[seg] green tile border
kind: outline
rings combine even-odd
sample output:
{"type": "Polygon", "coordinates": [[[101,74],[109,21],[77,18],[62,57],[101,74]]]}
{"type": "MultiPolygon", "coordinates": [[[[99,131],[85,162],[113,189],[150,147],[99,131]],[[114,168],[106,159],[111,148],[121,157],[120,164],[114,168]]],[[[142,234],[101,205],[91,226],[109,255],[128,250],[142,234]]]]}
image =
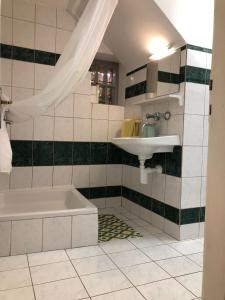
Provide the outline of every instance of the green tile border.
{"type": "Polygon", "coordinates": [[[191,44],[188,44],[184,45],[182,48],[181,46],[181,51],[187,49],[194,50],[202,52],[211,54],[212,53],[212,49],[203,47],[197,46],[191,44]]]}
{"type": "Polygon", "coordinates": [[[155,199],[142,194],[126,187],[122,186],[122,196],[127,199],[147,209],[168,220],[178,225],[184,225],[196,223],[204,222],[205,218],[205,207],[199,207],[184,209],[179,209],[155,199]]]}

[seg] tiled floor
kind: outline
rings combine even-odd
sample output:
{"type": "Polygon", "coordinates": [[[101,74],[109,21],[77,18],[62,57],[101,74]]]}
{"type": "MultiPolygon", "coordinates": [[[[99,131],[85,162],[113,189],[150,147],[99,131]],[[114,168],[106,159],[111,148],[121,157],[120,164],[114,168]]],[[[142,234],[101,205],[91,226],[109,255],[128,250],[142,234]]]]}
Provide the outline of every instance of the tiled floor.
{"type": "Polygon", "coordinates": [[[109,209],[104,213],[113,213],[144,236],[126,239],[114,239],[108,242],[103,242],[96,246],[46,252],[4,258],[0,258],[0,300],[76,300],[80,299],[105,300],[183,300],[200,299],[201,293],[203,240],[190,240],[182,242],[178,242],[158,229],[120,208],[115,209],[109,209]]]}

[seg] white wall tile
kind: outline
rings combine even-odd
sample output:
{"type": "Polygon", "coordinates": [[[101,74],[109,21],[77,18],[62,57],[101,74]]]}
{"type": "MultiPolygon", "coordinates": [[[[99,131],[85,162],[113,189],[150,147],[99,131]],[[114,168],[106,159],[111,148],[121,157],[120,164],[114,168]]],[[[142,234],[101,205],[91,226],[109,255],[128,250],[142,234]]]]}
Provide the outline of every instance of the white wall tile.
{"type": "Polygon", "coordinates": [[[10,188],[13,189],[25,188],[29,188],[31,187],[32,177],[32,167],[14,167],[12,170],[12,171],[10,179],[10,188]]]}
{"type": "Polygon", "coordinates": [[[180,226],[166,219],[165,218],[164,230],[166,233],[178,240],[180,239],[180,226]]]}
{"type": "Polygon", "coordinates": [[[12,221],[12,226],[11,247],[11,255],[15,255],[36,252],[40,252],[42,249],[42,219],[34,219],[32,220],[26,220],[12,221]]]}
{"type": "Polygon", "coordinates": [[[93,187],[106,186],[106,165],[90,165],[90,186],[93,187]]]}
{"type": "Polygon", "coordinates": [[[23,0],[13,0],[13,17],[16,19],[18,19],[30,21],[34,21],[35,15],[35,3],[30,2],[23,0]]]}
{"type": "Polygon", "coordinates": [[[33,89],[23,88],[12,87],[12,100],[13,102],[23,100],[28,98],[32,96],[34,92],[33,89]]]}
{"type": "Polygon", "coordinates": [[[74,216],[72,219],[72,247],[78,247],[83,246],[96,245],[98,241],[98,215],[96,214],[90,214],[88,215],[82,215],[74,216]]]}
{"type": "Polygon", "coordinates": [[[111,142],[112,138],[119,137],[121,137],[121,131],[123,122],[121,121],[109,121],[108,127],[109,125],[108,132],[108,141],[111,142]]]}
{"type": "Polygon", "coordinates": [[[69,216],[65,217],[60,217],[44,218],[43,223],[43,251],[47,251],[51,250],[62,249],[71,248],[71,218],[72,217],[69,216]]]}
{"type": "Polygon", "coordinates": [[[5,173],[0,173],[0,190],[4,190],[9,189],[9,187],[10,175],[5,173]]]}
{"type": "Polygon", "coordinates": [[[109,197],[107,198],[106,199],[106,207],[121,207],[121,197],[109,197]]]}
{"type": "Polygon", "coordinates": [[[164,218],[152,212],[149,213],[152,213],[148,216],[150,216],[151,223],[156,227],[162,230],[163,230],[164,226],[165,220],[164,218]]]}
{"type": "Polygon", "coordinates": [[[165,176],[166,175],[162,174],[153,173],[152,176],[152,197],[157,200],[164,202],[165,184],[165,176]]]}
{"type": "Polygon", "coordinates": [[[74,29],[75,25],[75,21],[72,16],[67,13],[64,9],[57,8],[57,27],[66,30],[72,31],[74,29]]]}
{"type": "Polygon", "coordinates": [[[10,136],[11,140],[32,140],[33,138],[33,120],[27,120],[29,121],[25,121],[18,123],[13,124],[13,125],[11,128],[11,134],[10,136]]]}
{"type": "Polygon", "coordinates": [[[41,116],[34,119],[34,140],[45,140],[43,141],[53,140],[54,123],[54,119],[53,117],[45,116],[41,116]]]}
{"type": "Polygon", "coordinates": [[[189,115],[185,114],[184,119],[184,131],[183,144],[186,145],[197,146],[201,146],[203,142],[203,125],[204,117],[199,115],[189,115]]]}
{"type": "Polygon", "coordinates": [[[34,88],[34,64],[32,63],[19,61],[13,60],[13,69],[12,84],[14,87],[33,88],[34,88]]]}
{"type": "Polygon", "coordinates": [[[72,183],[72,166],[54,166],[53,175],[53,186],[71,185],[72,183]]]}
{"type": "Polygon", "coordinates": [[[92,110],[91,97],[90,95],[74,94],[74,116],[80,118],[91,118],[92,110]]]}
{"type": "Polygon", "coordinates": [[[183,209],[187,208],[198,207],[200,206],[201,186],[201,177],[193,177],[191,178],[182,178],[182,189],[181,204],[181,208],[183,209]]]}
{"type": "Polygon", "coordinates": [[[0,20],[1,24],[1,34],[0,38],[1,42],[2,43],[10,45],[12,44],[12,19],[7,17],[1,16],[0,20]]]}
{"type": "Polygon", "coordinates": [[[207,170],[208,154],[208,147],[203,147],[203,152],[202,156],[203,154],[202,163],[202,176],[207,176],[207,170]]]}
{"type": "Polygon", "coordinates": [[[204,206],[202,207],[206,206],[206,199],[207,183],[207,177],[201,177],[202,182],[201,187],[201,201],[200,206],[204,206]]]}
{"type": "Polygon", "coordinates": [[[106,198],[97,198],[95,199],[91,199],[90,202],[98,208],[101,209],[106,207],[106,198]]]}
{"type": "Polygon", "coordinates": [[[56,27],[56,9],[53,7],[49,7],[46,5],[42,5],[36,4],[36,22],[40,24],[49,25],[55,27],[56,27]]]}
{"type": "Polygon", "coordinates": [[[56,32],[56,53],[62,53],[71,36],[71,32],[69,31],[64,30],[60,29],[57,29],[56,32]]]}
{"type": "Polygon", "coordinates": [[[91,119],[86,119],[74,118],[74,140],[77,141],[91,141],[91,119]]]}
{"type": "Polygon", "coordinates": [[[55,116],[68,117],[73,117],[73,111],[74,107],[73,94],[70,94],[65,100],[56,107],[55,108],[55,116]]]}
{"type": "Polygon", "coordinates": [[[180,240],[191,239],[197,239],[199,236],[199,223],[192,223],[194,224],[189,224],[181,225],[180,228],[180,240]]]}
{"type": "Polygon", "coordinates": [[[55,46],[56,30],[54,27],[46,26],[47,25],[36,24],[35,39],[35,48],[39,50],[51,52],[55,52],[55,46]]]}
{"type": "Polygon", "coordinates": [[[6,221],[8,222],[0,222],[0,256],[8,256],[10,253],[10,243],[11,225],[11,221],[6,221]]]}
{"type": "Polygon", "coordinates": [[[0,82],[1,85],[6,85],[11,86],[12,78],[12,61],[8,59],[0,58],[1,71],[0,82]]]}
{"type": "Polygon", "coordinates": [[[116,165],[108,165],[106,166],[107,170],[107,185],[110,186],[117,185],[121,185],[122,181],[122,165],[118,164],[119,165],[115,164],[116,165]]]}
{"type": "Polygon", "coordinates": [[[12,17],[13,5],[12,0],[2,0],[1,3],[1,12],[0,12],[2,16],[12,17]]]}
{"type": "Polygon", "coordinates": [[[190,177],[201,176],[202,162],[202,147],[197,147],[199,146],[194,147],[188,146],[184,146],[183,149],[182,169],[182,177],[190,177]]]}
{"type": "Polygon", "coordinates": [[[24,21],[13,19],[13,43],[16,47],[17,46],[28,48],[34,48],[34,34],[35,30],[34,27],[34,23],[24,21]]]}
{"type": "Polygon", "coordinates": [[[204,127],[203,142],[203,146],[208,146],[208,142],[209,128],[209,118],[210,117],[206,116],[204,118],[204,127]]]}
{"type": "Polygon", "coordinates": [[[52,166],[40,166],[36,167],[33,167],[33,176],[32,187],[45,187],[52,186],[53,168],[52,166]]]}
{"type": "Polygon", "coordinates": [[[47,65],[39,64],[35,64],[35,89],[43,89],[48,83],[53,74],[54,68],[55,67],[47,65]]]}
{"type": "Polygon", "coordinates": [[[73,166],[73,184],[76,188],[80,188],[89,187],[90,185],[90,166],[88,165],[76,165],[78,166],[73,166]]]}
{"type": "Polygon", "coordinates": [[[107,142],[108,138],[108,120],[93,120],[92,118],[92,141],[99,142],[107,142]]]}
{"type": "Polygon", "coordinates": [[[202,68],[206,68],[206,64],[207,56],[205,52],[198,51],[190,49],[188,49],[187,52],[187,65],[202,68]]]}
{"type": "Polygon", "coordinates": [[[205,85],[205,106],[204,113],[205,115],[209,115],[209,109],[210,99],[210,95],[209,86],[207,85],[205,85]]]}
{"type": "Polygon", "coordinates": [[[165,203],[166,203],[173,206],[173,207],[180,208],[181,189],[181,178],[172,176],[166,175],[166,179],[165,194],[165,203]]]}
{"type": "Polygon", "coordinates": [[[200,222],[199,225],[199,238],[203,238],[204,237],[205,229],[205,222],[200,222]]]}
{"type": "Polygon", "coordinates": [[[108,120],[109,114],[109,105],[101,104],[93,104],[92,115],[92,119],[99,120],[101,119],[108,120]]]}
{"type": "Polygon", "coordinates": [[[179,135],[180,139],[181,144],[182,143],[183,137],[183,117],[184,119],[183,115],[171,115],[171,117],[169,121],[166,123],[168,123],[167,134],[170,135],[179,135]]]}
{"type": "Polygon", "coordinates": [[[195,114],[204,115],[205,105],[205,92],[206,87],[204,84],[200,84],[188,82],[186,82],[185,95],[185,113],[191,114],[195,114]]]}
{"type": "Polygon", "coordinates": [[[54,140],[57,141],[73,141],[73,118],[55,117],[54,137],[54,140]]]}
{"type": "Polygon", "coordinates": [[[124,106],[109,105],[109,120],[124,120],[124,106]]]}
{"type": "Polygon", "coordinates": [[[212,63],[212,54],[210,53],[206,53],[206,67],[207,69],[211,69],[212,63]]]}

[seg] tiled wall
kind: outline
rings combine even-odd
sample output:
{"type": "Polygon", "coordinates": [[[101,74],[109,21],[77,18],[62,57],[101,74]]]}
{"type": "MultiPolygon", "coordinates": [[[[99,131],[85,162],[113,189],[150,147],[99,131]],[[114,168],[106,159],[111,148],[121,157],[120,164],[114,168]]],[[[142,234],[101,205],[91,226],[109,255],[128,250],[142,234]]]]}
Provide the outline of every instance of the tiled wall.
{"type": "MultiPolygon", "coordinates": [[[[149,113],[171,111],[171,118],[168,122],[161,118],[157,125],[157,135],[164,135],[179,134],[182,145],[173,157],[176,160],[169,161],[170,168],[169,172],[165,170],[162,174],[150,174],[148,178],[148,185],[144,185],[140,184],[139,176],[138,161],[135,164],[125,165],[123,175],[123,185],[125,188],[123,191],[123,204],[133,212],[137,211],[141,215],[151,219],[153,223],[178,239],[195,238],[203,235],[205,208],[205,195],[207,170],[208,128],[209,86],[208,84],[211,66],[211,50],[187,45],[183,47],[181,52],[180,91],[185,100],[185,106],[179,106],[178,100],[165,100],[142,106],[136,106],[126,105],[125,112],[126,117],[144,118],[145,114],[149,113]]],[[[139,70],[137,78],[141,83],[144,78],[143,71],[139,70]]],[[[162,156],[158,163],[163,165],[162,156]]]]}
{"type": "MultiPolygon", "coordinates": [[[[90,85],[90,72],[82,85],[61,104],[53,110],[33,120],[13,125],[10,134],[13,151],[13,170],[10,176],[0,174],[0,189],[11,188],[24,188],[73,184],[79,188],[91,189],[92,197],[99,198],[102,194],[102,190],[95,187],[105,187],[107,191],[102,199],[92,200],[101,206],[111,205],[110,196],[119,195],[111,199],[116,206],[120,204],[120,195],[114,186],[121,186],[122,170],[122,165],[113,160],[113,149],[110,145],[111,138],[118,135],[124,115],[124,107],[96,104],[96,89],[90,85]]],[[[71,16],[62,10],[36,5],[30,2],[21,0],[4,0],[2,4],[1,18],[2,32],[1,65],[2,69],[1,84],[5,93],[14,101],[19,101],[39,92],[45,85],[52,73],[56,61],[68,40],[75,25],[71,16]]]]}

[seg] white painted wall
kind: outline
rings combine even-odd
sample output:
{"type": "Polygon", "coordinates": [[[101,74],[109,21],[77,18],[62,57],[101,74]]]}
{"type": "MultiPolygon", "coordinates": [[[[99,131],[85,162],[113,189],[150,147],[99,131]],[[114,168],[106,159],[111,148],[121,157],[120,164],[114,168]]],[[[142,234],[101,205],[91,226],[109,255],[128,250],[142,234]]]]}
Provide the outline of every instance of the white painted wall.
{"type": "Polygon", "coordinates": [[[214,1],[215,0],[158,0],[154,0],[155,2],[164,13],[177,30],[182,36],[187,43],[203,47],[212,48],[213,28],[214,1]]]}

